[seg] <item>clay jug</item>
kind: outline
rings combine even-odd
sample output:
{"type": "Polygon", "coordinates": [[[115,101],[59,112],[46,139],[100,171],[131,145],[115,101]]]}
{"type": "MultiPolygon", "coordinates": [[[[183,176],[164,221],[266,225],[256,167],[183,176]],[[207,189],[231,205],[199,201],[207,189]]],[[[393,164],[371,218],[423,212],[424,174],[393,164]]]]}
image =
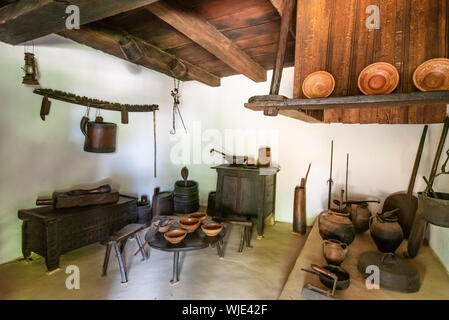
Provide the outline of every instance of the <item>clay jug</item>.
{"type": "Polygon", "coordinates": [[[336,265],[338,266],[342,263],[345,258],[348,251],[348,245],[340,241],[331,239],[329,240],[324,240],[323,245],[323,254],[328,264],[332,265],[336,265]]]}
{"type": "Polygon", "coordinates": [[[394,213],[399,210],[395,208],[395,210],[383,213],[380,213],[370,218],[370,232],[373,239],[380,252],[387,253],[394,253],[401,243],[403,239],[403,231],[398,221],[398,216],[394,213]]]}
{"type": "Polygon", "coordinates": [[[364,232],[369,229],[369,221],[371,216],[371,212],[368,208],[368,203],[361,203],[359,204],[351,204],[350,206],[351,218],[355,228],[356,232],[364,232]]]}
{"type": "Polygon", "coordinates": [[[320,234],[324,240],[333,239],[338,240],[345,243],[349,245],[354,240],[355,234],[355,229],[353,224],[350,218],[350,214],[346,212],[339,212],[336,210],[324,210],[318,217],[318,225],[320,234]]]}

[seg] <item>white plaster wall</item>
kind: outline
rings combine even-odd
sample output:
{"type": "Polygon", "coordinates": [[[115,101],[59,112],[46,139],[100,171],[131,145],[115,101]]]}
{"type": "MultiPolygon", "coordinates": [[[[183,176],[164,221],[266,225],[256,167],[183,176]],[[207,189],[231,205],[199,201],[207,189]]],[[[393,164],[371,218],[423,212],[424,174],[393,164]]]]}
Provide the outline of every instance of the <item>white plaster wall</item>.
{"type": "MultiPolygon", "coordinates": [[[[276,213],[276,220],[292,222],[294,188],[305,175],[309,162],[312,166],[307,185],[307,203],[308,223],[312,224],[317,215],[327,206],[330,153],[331,140],[334,140],[334,166],[333,170],[334,189],[334,197],[339,197],[339,192],[345,185],[346,153],[350,153],[349,190],[351,197],[370,198],[383,200],[391,193],[407,189],[419,142],[424,125],[379,125],[307,124],[294,119],[281,116],[275,118],[265,117],[262,112],[258,113],[243,108],[243,104],[251,96],[269,93],[269,83],[254,83],[241,76],[234,76],[223,79],[221,92],[218,105],[222,128],[250,128],[254,130],[278,129],[279,147],[271,152],[278,155],[278,162],[281,167],[277,180],[276,213]]],[[[415,192],[422,191],[426,186],[421,176],[429,175],[442,129],[442,124],[430,125],[415,187],[415,192]]],[[[430,243],[449,271],[449,229],[431,227],[430,243]]],[[[285,68],[280,94],[292,97],[293,68],[285,68]]],[[[449,176],[441,176],[436,183],[436,190],[449,193],[449,176]]],[[[373,212],[381,209],[381,205],[371,205],[373,212]]],[[[449,141],[446,140],[445,151],[449,148],[449,141]]],[[[271,71],[267,77],[271,80],[271,71]]],[[[440,165],[445,159],[444,153],[440,165]]]]}
{"type": "MultiPolygon", "coordinates": [[[[219,157],[209,158],[208,151],[211,146],[219,147],[225,143],[225,133],[242,136],[243,145],[237,148],[237,152],[255,155],[254,143],[250,149],[252,138],[258,145],[269,144],[281,170],[278,175],[276,205],[276,220],[292,221],[293,192],[311,161],[312,167],[308,182],[307,210],[309,225],[327,203],[330,141],[334,139],[334,190],[336,195],[344,183],[346,153],[350,153],[349,189],[351,194],[383,199],[391,192],[406,190],[423,125],[313,125],[283,117],[270,118],[244,108],[243,104],[250,96],[268,93],[270,83],[255,83],[242,76],[225,77],[220,88],[211,88],[194,81],[182,83],[182,111],[189,133],[185,136],[178,120],[178,135],[170,136],[172,100],[169,93],[174,81],[166,76],[134,65],[56,36],[49,36],[36,41],[36,54],[41,72],[41,86],[112,101],[141,104],[158,103],[161,109],[157,114],[158,158],[158,177],[153,179],[152,115],[131,113],[129,125],[121,125],[119,113],[102,111],[104,119],[119,124],[117,152],[109,155],[88,154],[82,151],[83,137],[79,130],[79,122],[86,108],[53,100],[49,117],[43,123],[39,117],[41,97],[33,94],[31,89],[22,85],[23,48],[0,43],[0,97],[2,114],[0,118],[0,161],[2,165],[0,188],[0,263],[20,256],[20,222],[17,218],[17,209],[33,207],[37,195],[51,194],[55,189],[61,189],[110,179],[122,192],[151,195],[155,185],[168,190],[179,177],[179,170],[185,163],[189,167],[190,177],[200,183],[200,201],[206,204],[208,191],[215,190],[216,174],[207,161],[219,161],[219,157]],[[183,149],[185,158],[173,164],[170,157],[183,149]]],[[[431,125],[418,176],[428,175],[440,134],[442,125],[431,125]]],[[[431,244],[447,267],[449,267],[449,230],[435,227],[431,231],[431,244]]],[[[292,92],[293,68],[286,68],[280,93],[290,97],[292,92]]],[[[437,182],[438,190],[449,192],[449,177],[443,177],[437,182]]],[[[415,191],[423,190],[425,184],[418,177],[415,191]]]]}
{"type": "MultiPolygon", "coordinates": [[[[33,208],[37,195],[50,195],[53,191],[102,182],[110,182],[122,192],[137,195],[146,194],[152,196],[154,187],[160,186],[162,190],[171,189],[175,180],[180,178],[179,172],[182,164],[170,165],[170,149],[176,142],[170,134],[172,98],[169,94],[174,82],[172,78],[135,65],[73,42],[58,36],[48,36],[35,41],[35,51],[41,73],[40,82],[42,87],[61,90],[114,102],[141,104],[159,103],[160,109],[157,113],[157,134],[158,176],[153,178],[153,122],[152,113],[129,113],[129,125],[120,125],[120,112],[101,111],[105,121],[118,123],[117,152],[112,154],[91,154],[83,151],[84,138],[79,129],[79,123],[87,108],[53,100],[50,113],[45,122],[40,119],[39,114],[42,97],[32,93],[32,88],[22,85],[23,48],[0,43],[0,182],[0,263],[12,260],[21,255],[21,222],[17,217],[17,210],[25,208],[33,208]]],[[[196,94],[181,98],[192,102],[187,106],[180,106],[188,127],[193,119],[203,116],[208,117],[208,123],[214,126],[215,116],[203,110],[208,94],[218,90],[195,83],[196,94]]],[[[203,180],[202,170],[191,167],[191,177],[203,180]]],[[[210,182],[203,182],[212,190],[214,182],[212,172],[210,182]]],[[[92,109],[90,115],[93,120],[96,110],[92,109]]],[[[180,130],[176,138],[185,136],[180,130]]]]}

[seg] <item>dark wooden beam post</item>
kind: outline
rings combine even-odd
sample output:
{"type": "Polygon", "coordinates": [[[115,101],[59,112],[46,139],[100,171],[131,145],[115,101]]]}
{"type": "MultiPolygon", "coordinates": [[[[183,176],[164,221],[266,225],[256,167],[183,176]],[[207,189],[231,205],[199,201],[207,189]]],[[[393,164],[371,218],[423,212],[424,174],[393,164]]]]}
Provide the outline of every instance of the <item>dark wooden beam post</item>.
{"type": "Polygon", "coordinates": [[[197,66],[178,58],[139,38],[128,34],[122,30],[102,23],[92,23],[88,25],[82,26],[80,30],[69,30],[59,33],[62,36],[123,59],[127,58],[120,47],[120,42],[128,36],[135,42],[142,52],[142,55],[137,57],[131,62],[182,80],[196,80],[211,86],[220,86],[220,78],[197,66]]]}
{"type": "Polygon", "coordinates": [[[80,10],[80,25],[96,21],[152,3],[158,0],[129,0],[125,1],[117,0],[72,0],[68,1],[46,0],[18,0],[0,8],[0,41],[15,45],[21,43],[28,41],[53,33],[57,33],[66,30],[66,18],[70,15],[65,12],[68,5],[76,5],[80,10]]]}
{"type": "Polygon", "coordinates": [[[236,45],[202,17],[193,11],[174,7],[165,2],[161,1],[147,6],[145,8],[205,49],[214,55],[230,67],[240,73],[246,76],[256,82],[262,82],[266,81],[266,71],[262,66],[257,63],[236,45]]]}
{"type": "MultiPolygon", "coordinates": [[[[281,17],[283,16],[283,9],[289,0],[270,0],[270,1],[273,6],[278,12],[281,17]]],[[[295,38],[296,40],[296,28],[295,19],[292,19],[289,25],[289,31],[294,40],[295,38]]],[[[294,7],[296,6],[296,2],[298,1],[294,1],[294,7]]]]}
{"type": "Polygon", "coordinates": [[[281,19],[281,25],[276,57],[273,73],[270,91],[270,95],[278,95],[282,76],[282,72],[284,65],[285,55],[288,35],[288,31],[292,18],[293,11],[294,7],[294,0],[285,0],[284,2],[282,18],[281,19]]]}

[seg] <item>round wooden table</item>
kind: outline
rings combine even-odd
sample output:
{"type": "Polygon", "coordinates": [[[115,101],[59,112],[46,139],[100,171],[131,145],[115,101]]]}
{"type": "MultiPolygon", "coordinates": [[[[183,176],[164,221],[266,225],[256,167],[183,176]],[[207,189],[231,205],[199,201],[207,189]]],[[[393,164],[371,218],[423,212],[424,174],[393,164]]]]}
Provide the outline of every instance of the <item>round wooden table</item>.
{"type": "MultiPolygon", "coordinates": [[[[188,233],[184,239],[179,244],[172,244],[165,239],[163,233],[157,232],[153,239],[149,243],[149,247],[159,250],[174,253],[173,266],[173,279],[169,282],[173,285],[179,282],[178,266],[179,264],[179,253],[185,251],[191,251],[198,250],[210,247],[216,247],[218,255],[222,259],[224,255],[222,247],[224,238],[226,231],[225,227],[217,236],[211,237],[207,236],[202,230],[200,225],[193,233],[188,233]]],[[[154,221],[165,218],[174,219],[175,222],[170,229],[179,229],[178,222],[181,218],[174,216],[158,216],[152,219],[154,221]]],[[[150,228],[145,235],[145,240],[147,240],[151,237],[153,232],[150,228]]],[[[204,223],[210,222],[206,220],[202,222],[204,223]]]]}

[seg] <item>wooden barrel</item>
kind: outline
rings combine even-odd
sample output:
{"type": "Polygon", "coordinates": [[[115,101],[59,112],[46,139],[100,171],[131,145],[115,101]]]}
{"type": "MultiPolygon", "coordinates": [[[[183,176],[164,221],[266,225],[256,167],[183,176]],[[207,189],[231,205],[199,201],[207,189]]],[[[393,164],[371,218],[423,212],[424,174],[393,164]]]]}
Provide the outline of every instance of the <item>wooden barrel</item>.
{"type": "Polygon", "coordinates": [[[184,185],[184,181],[180,180],[175,183],[174,196],[174,211],[180,213],[190,213],[198,211],[199,207],[199,196],[198,183],[195,181],[190,181],[192,180],[187,181],[187,186],[184,185]]]}

